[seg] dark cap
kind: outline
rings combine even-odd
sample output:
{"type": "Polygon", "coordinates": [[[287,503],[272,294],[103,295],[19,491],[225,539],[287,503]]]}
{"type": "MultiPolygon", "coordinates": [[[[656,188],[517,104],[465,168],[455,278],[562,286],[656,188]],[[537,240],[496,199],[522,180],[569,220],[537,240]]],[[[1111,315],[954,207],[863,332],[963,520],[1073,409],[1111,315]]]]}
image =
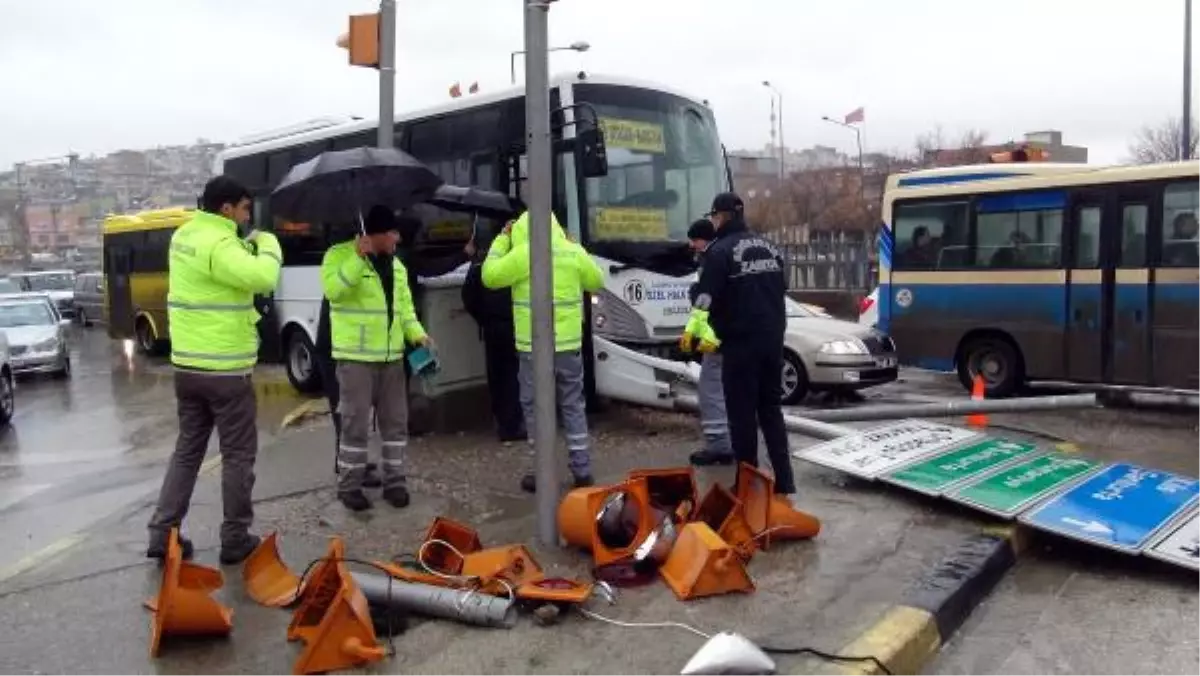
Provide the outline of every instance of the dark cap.
{"type": "Polygon", "coordinates": [[[366,217],[364,227],[365,233],[369,235],[385,233],[389,231],[397,230],[396,218],[394,212],[390,209],[381,205],[376,205],[370,209],[366,217]]]}
{"type": "Polygon", "coordinates": [[[724,212],[740,212],[744,209],[744,204],[742,200],[736,193],[730,192],[726,192],[717,195],[713,200],[710,213],[714,214],[724,212]]]}
{"type": "Polygon", "coordinates": [[[692,223],[687,232],[687,238],[690,240],[697,240],[710,241],[716,238],[716,231],[711,221],[707,219],[699,219],[692,223]]]}

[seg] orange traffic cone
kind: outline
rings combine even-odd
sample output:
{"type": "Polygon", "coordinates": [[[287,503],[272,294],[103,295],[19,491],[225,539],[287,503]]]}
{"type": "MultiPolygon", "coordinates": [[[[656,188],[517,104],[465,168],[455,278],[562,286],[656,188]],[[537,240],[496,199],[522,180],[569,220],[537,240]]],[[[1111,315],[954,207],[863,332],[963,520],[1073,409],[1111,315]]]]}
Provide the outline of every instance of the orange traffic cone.
{"type": "Polygon", "coordinates": [[[159,594],[144,605],[152,611],[150,642],[150,656],[157,657],[162,637],[168,635],[226,635],[232,630],[232,610],[211,598],[210,593],[223,586],[223,575],[220,570],[182,560],[182,551],[178,538],[178,530],[174,528],[170,531],[159,594]]]}
{"type": "Polygon", "coordinates": [[[264,538],[260,544],[246,560],[243,566],[243,586],[249,596],[258,603],[271,607],[284,607],[298,601],[303,591],[305,583],[283,562],[278,549],[278,534],[273,532],[264,538]]]}
{"type": "Polygon", "coordinates": [[[667,559],[659,571],[660,576],[680,600],[685,601],[695,598],[735,592],[752,592],[756,588],[736,550],[727,543],[704,522],[693,522],[685,525],[667,559]]]}
{"type": "Polygon", "coordinates": [[[749,562],[758,547],[755,536],[746,519],[743,504],[719,483],[714,483],[697,508],[695,520],[705,523],[734,549],[744,562],[749,562]]]}
{"type": "MultiPolygon", "coordinates": [[[[984,381],[981,375],[975,374],[973,381],[971,397],[972,401],[985,401],[985,388],[984,381]]],[[[977,413],[966,416],[966,425],[973,427],[979,427],[986,428],[989,424],[989,419],[987,413],[977,413]]]]}
{"type": "Polygon", "coordinates": [[[805,512],[795,509],[790,500],[785,496],[776,494],[772,496],[772,501],[769,518],[768,540],[789,540],[808,539],[816,536],[820,532],[821,526],[819,519],[805,512]]]}

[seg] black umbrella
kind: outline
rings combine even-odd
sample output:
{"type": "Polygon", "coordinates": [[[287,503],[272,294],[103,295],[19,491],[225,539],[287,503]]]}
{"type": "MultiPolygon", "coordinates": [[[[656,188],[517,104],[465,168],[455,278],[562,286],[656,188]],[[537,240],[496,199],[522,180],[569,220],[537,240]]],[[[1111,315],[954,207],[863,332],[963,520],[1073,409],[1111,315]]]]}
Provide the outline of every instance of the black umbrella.
{"type": "Polygon", "coordinates": [[[363,147],[339,151],[327,151],[308,161],[293,167],[272,194],[271,203],[272,212],[293,222],[316,223],[335,223],[358,222],[363,214],[373,206],[381,205],[397,210],[428,200],[443,182],[433,171],[413,157],[399,150],[363,147]]]}
{"type": "Polygon", "coordinates": [[[515,217],[519,210],[511,198],[500,192],[474,187],[467,187],[444,184],[438,187],[427,202],[433,205],[450,211],[463,212],[472,212],[487,218],[505,219],[515,217]]]}

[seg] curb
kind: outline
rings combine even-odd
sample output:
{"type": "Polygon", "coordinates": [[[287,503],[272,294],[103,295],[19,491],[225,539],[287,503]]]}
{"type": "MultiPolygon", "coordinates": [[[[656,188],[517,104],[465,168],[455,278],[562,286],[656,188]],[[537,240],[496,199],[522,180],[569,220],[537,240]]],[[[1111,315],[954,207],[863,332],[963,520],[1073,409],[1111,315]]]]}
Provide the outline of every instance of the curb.
{"type": "MultiPolygon", "coordinates": [[[[917,582],[906,594],[903,602],[889,609],[882,618],[841,650],[842,655],[874,656],[894,674],[919,674],[1015,563],[1024,549],[1026,537],[1024,531],[1011,525],[987,530],[968,538],[917,582]]],[[[872,661],[843,666],[841,674],[881,674],[881,670],[872,661]]]]}

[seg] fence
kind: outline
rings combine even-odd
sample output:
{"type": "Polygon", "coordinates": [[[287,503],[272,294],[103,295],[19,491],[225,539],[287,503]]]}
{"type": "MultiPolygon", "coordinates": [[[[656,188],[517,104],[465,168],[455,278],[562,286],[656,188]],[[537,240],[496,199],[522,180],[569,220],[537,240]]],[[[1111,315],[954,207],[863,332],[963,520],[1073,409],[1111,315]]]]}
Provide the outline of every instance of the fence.
{"type": "Polygon", "coordinates": [[[807,290],[867,292],[876,286],[878,279],[875,245],[869,240],[865,242],[842,238],[802,241],[796,231],[776,231],[765,235],[781,249],[787,266],[789,288],[794,291],[807,290]]]}

